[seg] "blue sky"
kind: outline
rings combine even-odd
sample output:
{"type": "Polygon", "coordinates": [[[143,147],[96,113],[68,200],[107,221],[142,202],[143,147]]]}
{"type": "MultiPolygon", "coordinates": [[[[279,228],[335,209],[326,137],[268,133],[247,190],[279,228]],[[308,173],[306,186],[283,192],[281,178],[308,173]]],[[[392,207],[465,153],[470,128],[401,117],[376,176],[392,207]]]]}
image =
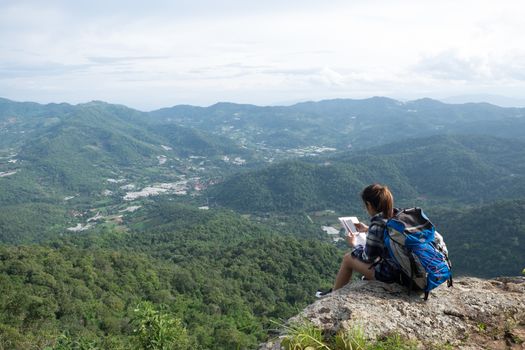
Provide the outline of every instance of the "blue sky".
{"type": "Polygon", "coordinates": [[[332,98],[362,98],[379,95],[403,99],[489,94],[506,96],[525,101],[525,44],[523,46],[525,1],[379,1],[371,0],[323,1],[305,0],[274,1],[205,0],[183,1],[48,1],[0,0],[0,96],[16,100],[78,103],[93,100],[102,100],[147,110],[179,104],[209,105],[219,101],[260,104],[288,104],[298,101],[332,98]]]}

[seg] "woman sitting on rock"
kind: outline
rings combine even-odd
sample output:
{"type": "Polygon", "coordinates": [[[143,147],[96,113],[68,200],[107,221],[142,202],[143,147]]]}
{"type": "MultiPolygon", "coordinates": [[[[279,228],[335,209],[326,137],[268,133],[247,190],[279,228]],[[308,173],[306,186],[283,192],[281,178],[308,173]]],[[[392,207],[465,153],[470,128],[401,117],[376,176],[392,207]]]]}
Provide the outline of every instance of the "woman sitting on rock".
{"type": "MultiPolygon", "coordinates": [[[[400,272],[391,259],[387,250],[384,245],[384,231],[386,221],[394,216],[393,196],[388,187],[378,184],[373,184],[366,187],[361,193],[361,197],[368,213],[371,217],[369,227],[362,223],[354,224],[359,232],[367,232],[365,245],[356,245],[356,235],[348,234],[347,239],[348,244],[353,248],[352,252],[345,254],[336,277],[333,290],[337,290],[347,284],[351,279],[354,272],[359,272],[368,280],[376,280],[391,283],[400,281],[400,272]]],[[[325,292],[318,292],[317,297],[322,296],[332,291],[325,292]]]]}

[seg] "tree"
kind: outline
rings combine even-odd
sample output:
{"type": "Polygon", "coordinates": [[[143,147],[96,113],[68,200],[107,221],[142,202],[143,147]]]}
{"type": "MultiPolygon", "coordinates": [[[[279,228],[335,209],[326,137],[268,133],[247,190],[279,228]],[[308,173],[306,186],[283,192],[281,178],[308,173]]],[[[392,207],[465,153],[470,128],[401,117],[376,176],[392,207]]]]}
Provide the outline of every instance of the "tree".
{"type": "Polygon", "coordinates": [[[131,323],[134,325],[133,332],[137,339],[137,349],[152,350],[184,350],[190,348],[190,341],[186,330],[179,319],[173,317],[165,312],[155,310],[154,305],[150,302],[141,302],[135,310],[135,316],[131,323]]]}

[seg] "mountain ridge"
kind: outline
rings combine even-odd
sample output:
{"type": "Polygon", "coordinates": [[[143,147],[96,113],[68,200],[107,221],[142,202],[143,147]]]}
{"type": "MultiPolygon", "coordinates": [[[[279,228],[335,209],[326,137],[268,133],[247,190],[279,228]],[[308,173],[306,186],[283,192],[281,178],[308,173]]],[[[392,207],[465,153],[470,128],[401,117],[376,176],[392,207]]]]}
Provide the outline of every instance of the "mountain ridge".
{"type": "Polygon", "coordinates": [[[306,106],[344,104],[351,105],[371,103],[381,103],[386,106],[400,106],[404,105],[425,106],[447,106],[451,107],[472,106],[489,107],[495,109],[508,109],[523,110],[525,107],[500,106],[492,103],[483,101],[477,102],[471,102],[453,103],[438,99],[426,97],[412,100],[400,100],[384,96],[375,96],[371,97],[357,99],[349,98],[338,98],[315,100],[294,103],[289,105],[264,105],[226,101],[220,101],[207,106],[201,106],[186,104],[179,104],[171,106],[162,107],[148,111],[130,107],[123,104],[109,102],[101,100],[93,100],[86,102],[73,103],[63,102],[59,102],[41,103],[29,101],[21,101],[0,97],[0,105],[10,104],[14,107],[44,108],[51,110],[59,107],[65,108],[103,106],[125,107],[130,110],[146,114],[151,114],[167,112],[171,109],[193,109],[197,110],[214,109],[219,109],[222,107],[255,108],[280,109],[291,109],[299,107],[301,108],[306,106]]]}

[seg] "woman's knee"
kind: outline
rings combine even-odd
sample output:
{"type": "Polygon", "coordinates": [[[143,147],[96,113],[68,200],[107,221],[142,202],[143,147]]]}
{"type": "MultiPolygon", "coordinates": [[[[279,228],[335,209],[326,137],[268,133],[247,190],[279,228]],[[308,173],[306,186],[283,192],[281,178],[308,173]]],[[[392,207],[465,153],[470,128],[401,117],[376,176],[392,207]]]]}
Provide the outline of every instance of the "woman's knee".
{"type": "Polygon", "coordinates": [[[343,263],[348,266],[352,266],[356,258],[350,253],[346,253],[343,258],[343,263]]]}

